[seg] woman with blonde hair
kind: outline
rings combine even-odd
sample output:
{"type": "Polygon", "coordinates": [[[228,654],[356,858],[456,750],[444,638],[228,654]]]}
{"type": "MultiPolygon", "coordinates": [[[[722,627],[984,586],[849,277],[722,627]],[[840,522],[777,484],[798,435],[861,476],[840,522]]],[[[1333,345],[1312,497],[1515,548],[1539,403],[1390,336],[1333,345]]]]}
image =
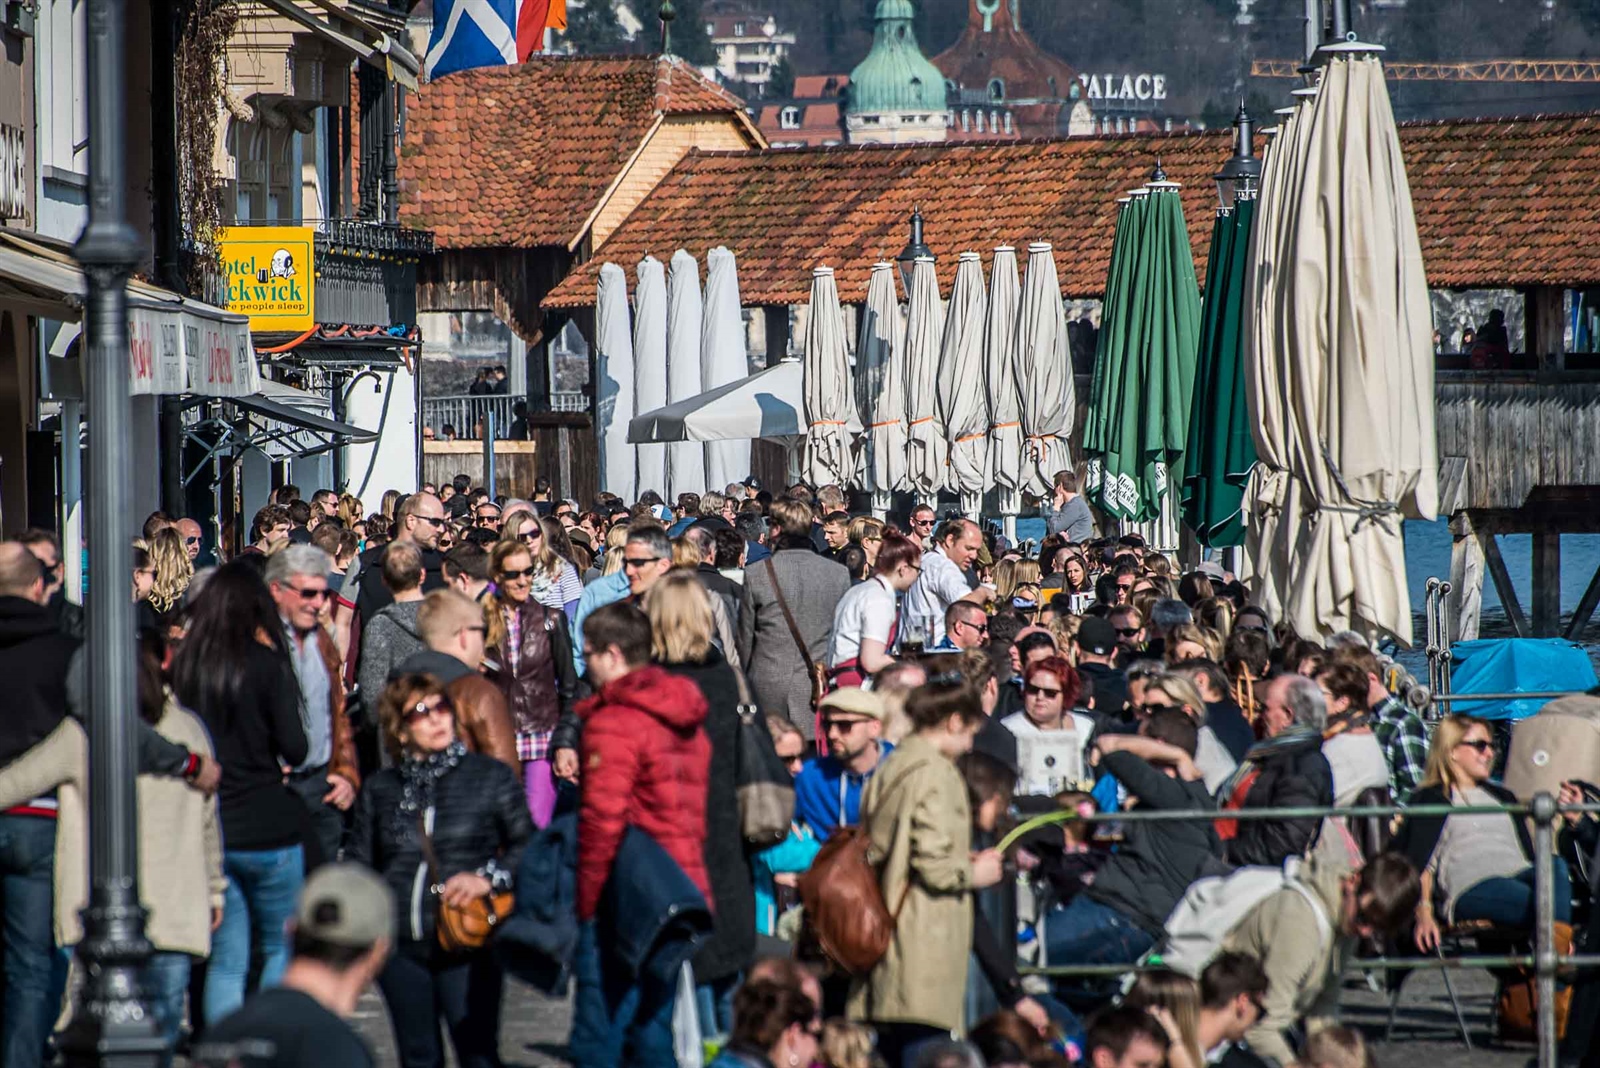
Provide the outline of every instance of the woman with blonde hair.
{"type": "Polygon", "coordinates": [[[1200,991],[1196,981],[1175,971],[1160,969],[1140,973],[1122,1001],[1126,1007],[1144,1010],[1160,1022],[1171,1043],[1167,1052],[1167,1068],[1205,1068],[1207,1061],[1199,1041],[1200,991]]]}
{"type": "MultiPolygon", "coordinates": [[[[1444,909],[1443,924],[1482,919],[1503,927],[1533,931],[1535,918],[1534,853],[1526,821],[1502,812],[1473,815],[1419,816],[1404,814],[1392,848],[1406,856],[1421,874],[1421,896],[1416,909],[1416,945],[1427,954],[1439,943],[1441,924],[1436,915],[1435,890],[1444,909]]],[[[1491,781],[1495,752],[1493,729],[1486,720],[1460,714],[1443,717],[1434,729],[1423,779],[1409,797],[1408,805],[1491,806],[1518,802],[1510,791],[1491,781]]],[[[1571,898],[1567,865],[1558,861],[1553,868],[1556,949],[1565,954],[1571,946],[1571,898]]]]}
{"type": "Polygon", "coordinates": [[[542,827],[550,821],[556,799],[554,773],[572,777],[577,767],[554,768],[550,743],[557,724],[569,712],[577,686],[567,615],[559,608],[540,602],[533,594],[540,568],[528,546],[517,540],[497,542],[490,553],[489,572],[496,591],[485,598],[486,644],[501,667],[495,680],[504,694],[515,726],[517,757],[522,763],[528,804],[535,823],[542,827]]]}
{"type": "Polygon", "coordinates": [[[1036,560],[1025,559],[1013,560],[1007,558],[996,564],[994,573],[998,610],[1014,609],[1023,613],[1031,623],[1035,621],[1040,607],[1041,591],[1041,577],[1040,566],[1036,560]]]}
{"type": "Polygon", "coordinates": [[[602,577],[612,575],[622,570],[623,549],[627,540],[629,526],[625,523],[618,523],[611,526],[606,533],[604,543],[604,555],[600,570],[602,577]]]}
{"type": "Polygon", "coordinates": [[[881,547],[886,524],[882,520],[869,516],[857,516],[850,521],[847,532],[850,543],[860,545],[867,557],[867,569],[870,574],[875,566],[878,552],[881,547]]]}
{"type": "Polygon", "coordinates": [[[1211,728],[1205,725],[1206,705],[1196,685],[1187,677],[1177,674],[1156,674],[1145,682],[1137,712],[1143,720],[1167,708],[1183,712],[1199,726],[1194,762],[1204,779],[1208,792],[1213,792],[1231,776],[1237,767],[1236,761],[1211,728]]]}
{"type": "Polygon", "coordinates": [[[1235,614],[1233,603],[1227,597],[1211,597],[1199,601],[1194,607],[1194,616],[1196,623],[1217,632],[1225,643],[1232,631],[1235,614]]]}
{"type": "Polygon", "coordinates": [[[1168,636],[1164,652],[1164,659],[1169,665],[1189,660],[1202,659],[1220,663],[1223,652],[1223,643],[1221,637],[1209,628],[1190,623],[1176,626],[1168,636]]]}
{"type": "Polygon", "coordinates": [[[530,512],[516,511],[502,526],[500,544],[514,544],[528,552],[535,566],[532,582],[532,598],[546,607],[563,610],[569,623],[574,619],[578,600],[581,596],[583,587],[575,566],[559,554],[548,525],[560,526],[552,520],[541,520],[530,512]]]}
{"type": "Polygon", "coordinates": [[[398,490],[390,489],[385,491],[381,499],[380,508],[380,513],[389,523],[392,527],[396,520],[396,511],[402,495],[398,490]]]}
{"type": "Polygon", "coordinates": [[[704,855],[717,923],[711,939],[701,947],[693,962],[703,1031],[725,1034],[731,1022],[731,995],[739,975],[748,967],[754,955],[756,926],[754,882],[739,826],[736,778],[740,707],[751,702],[744,682],[714,642],[713,598],[691,570],[675,569],[660,578],[645,595],[644,608],[651,625],[653,660],[669,673],[683,677],[697,685],[709,708],[703,727],[711,744],[704,855]]]}
{"type": "Polygon", "coordinates": [[[363,503],[359,498],[347,493],[340,496],[336,512],[336,516],[346,528],[352,528],[362,521],[364,508],[363,503]]]}
{"type": "Polygon", "coordinates": [[[147,599],[158,613],[164,614],[178,606],[194,574],[194,570],[181,536],[174,526],[159,530],[150,540],[148,550],[155,572],[153,585],[147,599]]]}

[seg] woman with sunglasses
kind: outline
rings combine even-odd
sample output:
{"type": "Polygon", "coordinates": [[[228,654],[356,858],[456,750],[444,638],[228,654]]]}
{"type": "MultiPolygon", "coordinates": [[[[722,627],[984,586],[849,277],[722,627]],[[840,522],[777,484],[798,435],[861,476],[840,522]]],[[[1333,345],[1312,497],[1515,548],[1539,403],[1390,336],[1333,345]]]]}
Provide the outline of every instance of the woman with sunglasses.
{"type": "MultiPolygon", "coordinates": [[[[490,553],[489,569],[496,591],[484,599],[488,647],[500,666],[496,679],[506,697],[516,731],[517,756],[523,763],[527,803],[537,826],[548,824],[556,798],[550,738],[563,717],[569,716],[577,685],[567,616],[557,607],[542,603],[533,596],[539,574],[545,574],[527,545],[520,541],[500,541],[490,553]]],[[[562,767],[563,777],[575,775],[576,767],[562,767]]]]}
{"type": "Polygon", "coordinates": [[[405,1068],[443,1068],[445,1060],[439,1025],[444,1023],[461,1068],[498,1068],[502,972],[488,947],[468,952],[445,952],[436,937],[440,901],[459,906],[510,888],[532,828],[520,784],[511,770],[493,757],[468,751],[457,736],[455,712],[436,677],[407,673],[388,685],[377,703],[381,729],[394,765],[371,775],[360,794],[346,848],[349,859],[370,866],[391,886],[398,908],[393,952],[377,980],[393,1025],[400,1064],[405,1068]]]}
{"type": "Polygon", "coordinates": [[[1019,739],[1019,756],[1022,769],[1017,791],[1026,796],[1053,795],[1061,790],[1063,781],[1082,778],[1083,750],[1094,731],[1095,721],[1089,714],[1073,710],[1083,689],[1079,674],[1065,658],[1053,654],[1023,666],[1023,710],[1007,716],[1001,723],[1019,739]],[[1043,758],[1029,759],[1035,740],[1063,734],[1075,734],[1077,746],[1077,767],[1056,769],[1044,765],[1043,758]]]}
{"type": "Polygon", "coordinates": [[[515,544],[528,553],[536,566],[532,580],[531,595],[535,601],[548,607],[564,611],[569,623],[573,620],[583,585],[575,566],[560,553],[563,545],[569,553],[570,546],[558,522],[550,519],[542,519],[530,512],[516,511],[502,530],[501,544],[515,544]]]}
{"type": "MultiPolygon", "coordinates": [[[[1439,817],[1405,815],[1392,847],[1408,858],[1421,874],[1422,892],[1416,911],[1415,942],[1424,953],[1434,950],[1440,938],[1440,905],[1444,925],[1483,919],[1501,926],[1532,931],[1535,923],[1534,852],[1525,820],[1501,813],[1439,817]]],[[[1453,714],[1440,721],[1433,736],[1423,780],[1409,798],[1408,805],[1488,805],[1517,803],[1514,793],[1491,781],[1495,751],[1492,728],[1486,720],[1453,714]]],[[[1558,857],[1552,867],[1554,888],[1555,942],[1558,952],[1567,953],[1571,945],[1571,897],[1567,865],[1558,857]]]]}

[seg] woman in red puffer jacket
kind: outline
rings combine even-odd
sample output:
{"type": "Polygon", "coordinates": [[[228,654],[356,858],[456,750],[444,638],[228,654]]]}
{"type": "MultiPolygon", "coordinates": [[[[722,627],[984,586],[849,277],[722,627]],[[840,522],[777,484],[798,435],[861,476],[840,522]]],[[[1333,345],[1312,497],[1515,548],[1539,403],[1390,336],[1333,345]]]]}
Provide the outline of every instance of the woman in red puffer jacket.
{"type": "Polygon", "coordinates": [[[712,898],[704,860],[706,809],[711,745],[702,727],[708,707],[697,685],[650,664],[649,623],[635,607],[619,603],[598,609],[584,621],[584,655],[598,694],[576,706],[581,722],[579,840],[577,872],[577,907],[580,921],[593,919],[623,835],[629,825],[640,827],[661,845],[710,902],[712,898]]]}

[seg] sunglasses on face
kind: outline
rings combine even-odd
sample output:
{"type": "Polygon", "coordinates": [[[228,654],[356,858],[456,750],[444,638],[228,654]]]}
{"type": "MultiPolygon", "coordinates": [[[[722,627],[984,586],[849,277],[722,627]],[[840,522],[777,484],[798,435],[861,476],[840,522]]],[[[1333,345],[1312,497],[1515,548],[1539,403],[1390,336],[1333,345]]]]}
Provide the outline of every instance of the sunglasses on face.
{"type": "Polygon", "coordinates": [[[1142,710],[1145,715],[1150,716],[1172,710],[1175,706],[1165,703],[1157,702],[1155,703],[1147,703],[1142,706],[1142,710]]]}
{"type": "Polygon", "coordinates": [[[661,559],[653,556],[651,557],[623,557],[622,563],[624,568],[642,569],[661,559]]]}
{"type": "Polygon", "coordinates": [[[1057,698],[1061,696],[1063,691],[1057,688],[1038,686],[1031,683],[1024,684],[1024,694],[1030,696],[1041,696],[1049,698],[1057,698]]]}
{"type": "Polygon", "coordinates": [[[446,525],[446,520],[441,517],[435,517],[420,515],[414,515],[413,518],[426,522],[432,525],[437,529],[441,529],[446,525]]]}
{"type": "Polygon", "coordinates": [[[828,734],[836,731],[841,734],[848,734],[859,725],[869,721],[865,719],[828,718],[823,721],[824,733],[828,734]]]}
{"type": "Polygon", "coordinates": [[[430,699],[419,702],[407,711],[404,718],[407,723],[412,723],[430,715],[441,713],[448,715],[453,714],[453,709],[448,700],[442,697],[430,699]]]}
{"type": "Polygon", "coordinates": [[[529,543],[536,542],[542,539],[542,531],[537,529],[533,529],[522,532],[518,535],[519,539],[529,543]]]}
{"type": "Polygon", "coordinates": [[[958,624],[973,629],[976,633],[983,634],[987,634],[990,630],[988,623],[975,623],[965,620],[957,620],[958,624]]]}
{"type": "Polygon", "coordinates": [[[1481,739],[1466,741],[1459,742],[1459,745],[1473,749],[1481,755],[1494,751],[1495,746],[1492,741],[1481,739]]]}
{"type": "Polygon", "coordinates": [[[310,588],[298,587],[291,584],[286,587],[297,593],[302,600],[307,601],[319,600],[332,596],[332,591],[326,588],[310,588]]]}
{"type": "Polygon", "coordinates": [[[501,517],[500,513],[496,512],[492,513],[479,512],[477,517],[481,520],[493,520],[498,521],[501,517]]]}
{"type": "Polygon", "coordinates": [[[1138,634],[1141,628],[1137,627],[1126,627],[1122,628],[1115,628],[1117,634],[1125,638],[1133,638],[1138,634]]]}
{"type": "Polygon", "coordinates": [[[935,524],[931,518],[926,520],[913,520],[911,524],[915,527],[931,527],[935,524]]]}
{"type": "Polygon", "coordinates": [[[501,573],[501,582],[510,582],[525,578],[531,578],[536,572],[536,567],[529,567],[529,568],[518,570],[506,570],[501,573]]]}

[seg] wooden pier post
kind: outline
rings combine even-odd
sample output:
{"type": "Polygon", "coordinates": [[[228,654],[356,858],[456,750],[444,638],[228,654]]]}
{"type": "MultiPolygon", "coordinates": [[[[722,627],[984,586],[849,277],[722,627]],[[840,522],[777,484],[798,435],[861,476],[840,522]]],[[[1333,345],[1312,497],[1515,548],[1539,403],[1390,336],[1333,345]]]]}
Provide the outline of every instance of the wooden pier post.
{"type": "Polygon", "coordinates": [[[1554,637],[1560,633],[1560,533],[1539,530],[1532,535],[1532,592],[1531,619],[1533,637],[1554,637]]]}

